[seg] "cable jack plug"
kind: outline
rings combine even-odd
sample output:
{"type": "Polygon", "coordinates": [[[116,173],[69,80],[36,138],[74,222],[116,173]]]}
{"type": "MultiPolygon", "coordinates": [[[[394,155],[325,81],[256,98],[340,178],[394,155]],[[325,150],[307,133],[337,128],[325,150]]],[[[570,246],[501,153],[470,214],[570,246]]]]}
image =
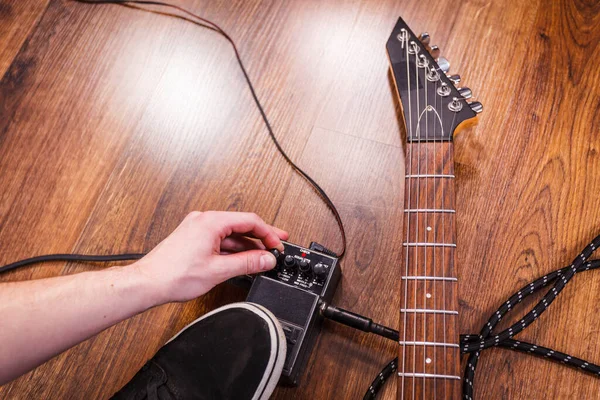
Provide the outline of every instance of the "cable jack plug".
{"type": "Polygon", "coordinates": [[[399,339],[399,332],[395,330],[376,323],[371,319],[343,309],[332,306],[324,302],[321,302],[320,307],[321,316],[347,326],[366,332],[373,333],[397,342],[399,339]]]}
{"type": "Polygon", "coordinates": [[[336,258],[340,257],[336,254],[336,253],[320,244],[316,242],[311,242],[308,250],[312,250],[320,252],[336,258]]]}

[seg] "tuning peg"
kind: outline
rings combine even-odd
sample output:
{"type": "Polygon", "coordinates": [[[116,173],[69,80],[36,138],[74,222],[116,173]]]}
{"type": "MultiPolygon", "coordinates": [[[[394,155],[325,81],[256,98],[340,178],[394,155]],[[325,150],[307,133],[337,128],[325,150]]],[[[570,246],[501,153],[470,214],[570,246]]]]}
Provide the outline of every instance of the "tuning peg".
{"type": "Polygon", "coordinates": [[[475,101],[476,102],[469,103],[470,108],[475,112],[478,114],[482,112],[483,110],[483,106],[481,102],[475,101]]]}
{"type": "Polygon", "coordinates": [[[450,68],[450,64],[448,60],[443,57],[439,57],[437,62],[438,64],[438,65],[443,72],[446,73],[448,72],[450,68]]]}
{"type": "Polygon", "coordinates": [[[429,50],[431,55],[434,59],[436,59],[438,58],[440,54],[440,50],[438,46],[436,45],[431,45],[429,50]]]}
{"type": "Polygon", "coordinates": [[[468,99],[472,97],[472,91],[468,87],[464,87],[462,88],[458,88],[458,92],[460,93],[463,98],[468,99]]]}
{"type": "Polygon", "coordinates": [[[430,42],[430,35],[426,32],[424,32],[420,34],[419,39],[424,45],[428,45],[430,42]]]}
{"type": "Polygon", "coordinates": [[[460,75],[456,74],[448,76],[448,79],[453,82],[454,85],[458,84],[461,80],[461,79],[460,75]]]}

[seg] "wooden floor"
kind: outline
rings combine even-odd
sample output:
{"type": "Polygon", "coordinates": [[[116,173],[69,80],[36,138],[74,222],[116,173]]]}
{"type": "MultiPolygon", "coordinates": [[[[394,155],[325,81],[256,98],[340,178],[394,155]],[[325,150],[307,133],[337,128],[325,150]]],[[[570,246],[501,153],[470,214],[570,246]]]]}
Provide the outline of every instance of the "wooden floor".
{"type": "MultiPolygon", "coordinates": [[[[284,148],[296,162],[322,184],[339,208],[348,231],[349,247],[335,303],[391,326],[398,326],[398,295],[404,175],[403,133],[388,71],[385,42],[400,14],[417,32],[426,30],[485,107],[478,127],[456,138],[458,257],[461,332],[474,334],[502,301],[528,281],[569,263],[600,230],[600,18],[598,1],[394,1],[390,0],[232,1],[172,0],[218,22],[235,39],[284,148]]],[[[87,5],[65,0],[1,0],[0,15],[0,264],[42,253],[61,252],[105,253],[150,250],[191,210],[251,210],[292,233],[291,241],[307,245],[312,239],[339,250],[341,241],[333,218],[314,192],[288,167],[269,140],[229,46],[218,34],[178,20],[117,5],[87,5]]],[[[122,386],[165,341],[194,318],[218,306],[245,298],[242,290],[224,284],[197,301],[162,306],[113,327],[0,389],[0,398],[105,398],[122,386]]],[[[275,399],[359,399],[378,370],[396,354],[395,344],[327,322],[299,388],[278,388],[275,399]]],[[[477,399],[597,399],[600,380],[559,365],[525,355],[495,349],[483,354],[476,382],[477,399]]],[[[545,314],[520,337],[600,364],[600,272],[577,276],[545,314]]],[[[1,281],[33,279],[83,271],[97,266],[58,263],[26,268],[0,277],[1,281]]],[[[394,398],[395,382],[390,382],[382,398],[394,398]]]]}

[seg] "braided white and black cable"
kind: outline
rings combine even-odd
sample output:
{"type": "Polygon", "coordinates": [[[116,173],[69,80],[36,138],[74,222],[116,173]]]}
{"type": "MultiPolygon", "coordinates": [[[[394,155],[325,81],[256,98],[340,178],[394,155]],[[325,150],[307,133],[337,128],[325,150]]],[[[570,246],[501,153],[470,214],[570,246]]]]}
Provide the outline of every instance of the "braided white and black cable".
{"type": "MultiPolygon", "coordinates": [[[[477,364],[482,350],[497,346],[549,359],[600,377],[600,366],[587,361],[556,350],[526,342],[513,339],[515,335],[522,331],[532,323],[545,311],[575,274],[586,271],[600,268],[600,260],[586,261],[600,245],[600,236],[597,236],[577,257],[571,265],[548,274],[526,285],[515,293],[494,312],[483,327],[479,334],[461,335],[460,340],[461,352],[470,354],[464,371],[463,388],[463,397],[467,400],[473,400],[474,382],[477,364]],[[526,297],[538,292],[551,284],[554,284],[532,310],[528,313],[516,324],[497,334],[492,332],[501,319],[526,297]]],[[[395,372],[399,358],[395,358],[379,373],[365,394],[363,400],[375,399],[383,384],[395,372]]]]}
{"type": "Polygon", "coordinates": [[[464,373],[463,386],[463,398],[469,400],[473,400],[473,388],[476,369],[481,350],[496,346],[507,348],[547,358],[571,366],[600,377],[600,366],[555,350],[525,342],[513,340],[512,338],[531,324],[543,313],[556,298],[565,286],[577,273],[595,269],[600,267],[600,260],[586,261],[600,245],[600,236],[597,236],[576,258],[572,264],[542,277],[528,284],[514,294],[495,311],[481,330],[479,335],[461,335],[461,352],[470,353],[464,373]],[[493,329],[506,314],[525,298],[552,284],[554,284],[532,310],[525,315],[520,321],[509,328],[497,334],[492,333],[493,329]]]}

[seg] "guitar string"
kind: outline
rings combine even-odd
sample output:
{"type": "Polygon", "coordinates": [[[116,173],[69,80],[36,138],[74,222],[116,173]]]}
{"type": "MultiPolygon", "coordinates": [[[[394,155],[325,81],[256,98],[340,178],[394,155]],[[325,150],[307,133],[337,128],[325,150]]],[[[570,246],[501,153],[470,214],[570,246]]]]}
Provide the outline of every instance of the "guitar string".
{"type": "MultiPolygon", "coordinates": [[[[441,209],[445,208],[444,207],[445,189],[446,179],[442,178],[440,181],[441,187],[441,209]]],[[[443,309],[446,310],[446,281],[443,279],[441,280],[443,295],[443,309]]],[[[441,214],[442,224],[442,243],[446,243],[445,230],[445,224],[446,214],[441,214]]],[[[447,343],[446,332],[447,325],[446,320],[446,314],[443,312],[443,343],[447,343]]],[[[442,256],[442,279],[445,278],[445,256],[446,248],[441,248],[442,256]]],[[[440,96],[440,123],[444,122],[443,115],[444,110],[443,103],[443,98],[440,96]]],[[[444,367],[448,366],[447,350],[447,346],[444,346],[444,367]]],[[[444,393],[446,399],[447,397],[447,389],[448,383],[446,377],[444,380],[444,393]]],[[[441,135],[443,140],[444,129],[442,124],[441,129],[441,135]]],[[[444,375],[448,375],[446,370],[444,369],[444,375]]],[[[440,146],[443,150],[442,141],[440,146]]],[[[437,94],[437,87],[436,92],[437,94]]]]}
{"type": "MultiPolygon", "coordinates": [[[[428,102],[427,89],[428,81],[425,75],[424,84],[424,103],[425,131],[425,174],[429,174],[428,169],[429,165],[428,156],[429,149],[428,142],[429,137],[428,122],[428,114],[427,110],[428,102]]],[[[425,178],[424,180],[425,184],[425,209],[428,209],[429,203],[429,197],[428,184],[429,179],[425,178]]],[[[423,340],[427,342],[427,313],[424,313],[423,317],[423,340]]],[[[423,299],[424,301],[423,308],[427,310],[427,280],[424,278],[423,283],[424,288],[423,295],[423,299]]],[[[424,258],[424,276],[427,276],[427,246],[423,246],[424,258]]],[[[427,361],[426,346],[423,346],[423,373],[426,373],[426,365],[427,361]]],[[[429,213],[425,213],[425,229],[423,232],[425,239],[428,225],[429,213]]],[[[423,400],[425,400],[426,385],[425,384],[425,377],[423,377],[423,400]]],[[[423,70],[426,76],[426,64],[423,70]]],[[[432,315],[435,321],[435,314],[432,315]]],[[[427,239],[423,241],[427,244],[427,239]]],[[[424,60],[428,60],[425,57],[424,60]]],[[[434,379],[434,385],[435,383],[435,377],[434,379]]]]}
{"type": "MultiPolygon", "coordinates": [[[[437,396],[437,379],[437,352],[436,323],[437,315],[432,313],[433,325],[433,351],[431,357],[433,364],[434,376],[433,380],[434,392],[434,400],[437,396]]],[[[436,170],[436,160],[437,158],[436,121],[434,118],[433,125],[433,154],[432,159],[433,168],[432,175],[443,174],[443,166],[441,171],[436,170]]],[[[431,296],[432,298],[433,309],[438,309],[437,302],[437,298],[439,283],[445,285],[444,281],[439,281],[434,279],[431,285],[433,288],[431,296]]],[[[432,231],[432,238],[431,242],[437,243],[438,237],[437,233],[438,229],[439,221],[436,217],[435,213],[432,213],[433,224],[432,231]]],[[[436,247],[433,247],[432,252],[433,270],[432,275],[435,279],[438,276],[436,266],[436,247]]],[[[437,208],[436,202],[437,194],[436,184],[439,178],[433,178],[433,209],[437,208]]],[[[437,87],[438,81],[434,80],[433,92],[434,98],[434,110],[437,109],[437,87]]],[[[443,139],[443,119],[439,118],[441,136],[443,139]]],[[[431,71],[437,74],[436,65],[431,65],[431,71]]],[[[443,313],[444,325],[441,329],[445,330],[445,313],[443,313]]],[[[428,69],[425,69],[425,79],[427,80],[428,69]]],[[[438,217],[444,219],[446,215],[442,214],[438,217]]],[[[443,209],[443,196],[441,198],[442,203],[440,208],[443,209]]],[[[445,311],[445,304],[443,304],[441,309],[445,311]]],[[[443,102],[439,105],[443,107],[443,102]]],[[[442,273],[444,267],[442,263],[442,273]]],[[[445,356],[445,348],[444,350],[444,358],[445,356]]],[[[442,248],[442,252],[445,250],[442,248]]]]}
{"type": "MultiPolygon", "coordinates": [[[[434,375],[437,375],[437,352],[436,345],[437,341],[436,334],[437,333],[436,326],[436,317],[434,313],[433,322],[433,358],[432,356],[434,375]]],[[[439,293],[438,288],[438,281],[434,280],[432,283],[433,291],[432,289],[433,306],[437,309],[436,303],[438,303],[437,294],[439,293]]],[[[438,221],[435,215],[433,215],[433,221],[432,231],[433,233],[432,240],[435,244],[437,241],[437,237],[438,221]]],[[[436,124],[434,119],[433,130],[433,149],[434,161],[437,156],[436,124]]],[[[439,179],[435,178],[433,180],[433,208],[436,209],[436,201],[437,195],[436,184],[439,179]]],[[[433,251],[433,272],[434,276],[437,276],[436,267],[436,249],[434,246],[433,251]]],[[[437,81],[434,81],[434,85],[433,89],[434,95],[434,108],[437,108],[437,81]]],[[[434,382],[434,399],[437,395],[437,379],[434,382]]],[[[437,173],[436,169],[434,168],[433,174],[437,173]]],[[[443,214],[439,217],[444,218],[443,214]]],[[[433,66],[434,72],[436,68],[433,66]]]]}
{"type": "MultiPolygon", "coordinates": [[[[415,85],[417,113],[418,117],[417,126],[415,132],[412,131],[412,120],[410,130],[416,136],[417,154],[417,177],[415,180],[417,185],[416,208],[420,209],[421,174],[429,175],[429,146],[423,150],[425,155],[425,172],[421,172],[422,145],[421,140],[422,132],[421,117],[425,113],[425,142],[429,141],[428,115],[427,110],[428,105],[427,70],[427,66],[424,66],[424,106],[421,112],[421,107],[419,94],[423,89],[419,87],[419,56],[416,43],[413,40],[412,44],[415,58],[415,85]]],[[[437,395],[437,389],[436,344],[435,329],[436,319],[435,312],[432,317],[434,329],[433,336],[433,351],[431,358],[434,365],[434,373],[432,378],[434,382],[434,399],[437,395]]],[[[416,352],[417,313],[416,311],[413,320],[415,325],[413,330],[414,334],[413,341],[413,374],[416,370],[417,350],[416,352]]],[[[437,226],[434,213],[425,212],[424,221],[426,226],[429,218],[434,217],[435,230],[433,230],[433,240],[436,241],[437,231],[437,226]]],[[[416,237],[414,242],[419,242],[420,216],[416,211],[415,222],[416,227],[415,232],[416,237]]],[[[445,283],[442,280],[442,310],[447,311],[445,283]]],[[[424,341],[427,341],[427,313],[423,314],[423,333],[424,341]]],[[[424,276],[427,276],[427,246],[423,246],[424,250],[423,257],[424,267],[424,276]]],[[[441,199],[441,209],[445,207],[444,201],[446,188],[444,182],[440,181],[442,194],[441,199]]],[[[425,209],[429,209],[428,186],[428,181],[425,179],[425,209]]],[[[427,299],[427,279],[423,280],[424,309],[426,309],[427,299]]],[[[419,270],[419,254],[417,245],[414,252],[416,274],[419,270]]],[[[408,43],[407,46],[407,80],[410,89],[411,80],[409,65],[408,43]]],[[[445,217],[441,215],[442,223],[442,243],[446,243],[445,226],[445,217]]],[[[423,349],[423,373],[426,373],[427,359],[426,345],[423,349]]],[[[442,277],[445,277],[445,252],[442,248],[442,277]]],[[[446,343],[446,316],[443,312],[443,321],[444,327],[443,331],[444,339],[444,343],[446,343]]],[[[435,278],[437,274],[435,270],[435,245],[433,248],[433,269],[432,276],[435,278]]],[[[440,99],[441,116],[439,116],[440,124],[443,124],[443,99],[440,99]]],[[[416,396],[416,378],[413,377],[413,392],[412,394],[413,400],[416,396]]],[[[444,350],[444,366],[447,367],[448,356],[446,347],[444,350]]],[[[417,285],[414,289],[415,308],[418,309],[417,304],[417,285]]],[[[446,397],[447,395],[447,378],[444,378],[444,391],[446,397]]],[[[409,162],[410,168],[409,174],[412,173],[412,150],[409,162]]],[[[407,226],[407,242],[410,242],[410,227],[407,226]]],[[[409,209],[412,202],[412,196],[408,195],[409,209]]],[[[455,123],[456,115],[454,113],[451,126],[455,123]]],[[[423,376],[423,388],[426,387],[425,383],[427,378],[423,376]]],[[[410,96],[411,91],[409,90],[409,108],[412,103],[410,96]]],[[[434,156],[435,158],[436,141],[434,136],[434,156]]],[[[411,261],[408,256],[409,246],[407,246],[407,262],[411,261]]],[[[434,97],[437,108],[437,90],[434,97]]],[[[443,137],[440,140],[440,146],[442,146],[443,141],[443,137]]],[[[437,89],[437,80],[433,88],[437,89]]],[[[409,116],[412,116],[412,110],[409,110],[409,116]]],[[[408,217],[408,225],[410,224],[410,214],[408,217]]],[[[434,209],[435,207],[435,192],[434,194],[434,209]]],[[[423,397],[425,398],[425,390],[423,390],[423,397]]],[[[443,136],[443,126],[441,126],[442,135],[443,136]]],[[[407,295],[407,290],[405,290],[405,299],[407,295]]],[[[433,67],[438,74],[444,71],[439,72],[433,67]]],[[[435,191],[435,179],[434,181],[434,193],[435,191]]],[[[441,175],[444,171],[444,168],[442,168],[441,175]]],[[[426,239],[427,234],[423,233],[426,239]]],[[[403,378],[403,388],[404,386],[404,375],[403,378]]],[[[406,321],[406,311],[404,318],[406,321]]],[[[409,192],[412,185],[409,186],[409,192]]],[[[403,370],[405,365],[403,361],[403,370]]],[[[405,288],[408,287],[406,282],[405,288]]],[[[435,287],[435,279],[433,284],[435,287]]]]}
{"type": "MultiPolygon", "coordinates": [[[[437,243],[438,235],[438,229],[439,221],[434,216],[433,237],[433,241],[437,243]]],[[[437,157],[437,151],[436,128],[437,124],[434,123],[433,134],[434,135],[433,142],[433,151],[434,157],[437,157]]],[[[436,345],[434,344],[433,349],[434,375],[437,375],[437,353],[436,345]]],[[[435,296],[434,305],[438,302],[437,295],[439,293],[437,285],[438,281],[434,280],[432,285],[434,288],[432,296],[435,296]]],[[[433,207],[436,208],[437,186],[438,179],[434,179],[433,189],[434,197],[433,207]]],[[[434,82],[434,108],[437,108],[437,81],[434,82]]],[[[435,265],[437,265],[436,260],[436,250],[434,247],[433,252],[433,257],[434,273],[437,276],[435,265]]],[[[437,343],[436,333],[437,335],[436,324],[436,319],[434,316],[434,342],[437,343]]],[[[437,396],[437,380],[434,384],[434,389],[437,396]]],[[[444,218],[443,213],[440,217],[444,218]]],[[[438,172],[434,170],[434,174],[438,172]]],[[[439,123],[442,123],[441,119],[439,123]]],[[[441,129],[442,133],[443,129],[441,129]]]]}
{"type": "MultiPolygon", "coordinates": [[[[440,125],[440,142],[438,150],[437,140],[434,136],[434,152],[437,158],[441,153],[442,166],[440,170],[436,170],[434,174],[444,174],[444,152],[443,139],[444,135],[443,118],[443,98],[437,94],[438,84],[436,80],[435,89],[436,98],[435,105],[435,109],[437,109],[437,98],[440,97],[440,114],[435,113],[440,125]]],[[[434,249],[434,255],[437,251],[441,252],[441,258],[438,254],[438,258],[441,262],[441,274],[442,280],[435,280],[434,285],[436,288],[435,294],[439,294],[439,285],[443,286],[441,300],[436,303],[441,304],[441,310],[446,311],[446,304],[445,287],[446,283],[443,279],[445,276],[445,254],[446,248],[442,247],[438,249],[434,249]]],[[[446,243],[444,226],[447,213],[440,213],[436,221],[434,241],[437,242],[446,243]],[[441,224],[441,239],[437,230],[441,224]]],[[[435,179],[438,183],[438,188],[434,191],[436,199],[440,190],[440,200],[439,209],[445,209],[444,202],[445,196],[444,191],[446,178],[435,179]]],[[[446,367],[447,365],[447,351],[446,346],[442,346],[443,358],[443,367],[440,368],[443,375],[447,375],[446,367]]],[[[442,314],[442,342],[446,344],[446,315],[444,311],[442,314]]],[[[446,392],[447,388],[446,379],[442,379],[442,384],[444,387],[444,398],[448,397],[446,392]]],[[[438,350],[434,345],[434,351],[437,356],[438,350]]],[[[437,69],[433,69],[439,77],[437,69]]]]}
{"type": "MultiPolygon", "coordinates": [[[[416,208],[419,209],[420,199],[421,177],[421,153],[420,130],[419,119],[416,124],[419,128],[416,133],[417,137],[417,176],[416,180],[417,186],[416,208]]],[[[415,58],[415,74],[416,96],[416,102],[417,116],[420,112],[419,84],[418,79],[418,47],[415,41],[412,41],[415,58]]],[[[413,319],[414,323],[413,332],[413,366],[412,373],[416,373],[416,356],[417,352],[416,348],[417,332],[417,316],[418,312],[415,310],[413,319]]],[[[419,216],[420,212],[413,213],[416,214],[415,231],[415,242],[418,242],[419,232],[419,216]]],[[[415,271],[418,276],[419,266],[419,246],[415,246],[415,271]]],[[[416,379],[413,375],[413,391],[412,398],[415,399],[416,395],[416,379]]],[[[414,306],[417,310],[417,285],[415,285],[414,296],[414,306]]]]}
{"type": "MultiPolygon", "coordinates": [[[[408,32],[404,31],[406,43],[405,49],[408,93],[409,123],[409,128],[407,134],[407,139],[412,135],[412,117],[411,94],[409,62],[409,55],[408,46],[409,48],[408,32]]],[[[404,400],[405,386],[406,356],[406,352],[407,348],[406,344],[407,326],[407,314],[405,311],[403,318],[403,340],[402,363],[402,374],[401,386],[402,398],[404,400]]],[[[409,140],[407,140],[408,156],[409,157],[408,168],[408,175],[412,174],[412,147],[409,140]]],[[[409,179],[408,184],[405,179],[405,185],[408,185],[408,195],[406,203],[407,205],[406,209],[410,209],[412,180],[409,179]]],[[[405,268],[405,275],[409,277],[409,254],[410,248],[406,245],[405,268]]],[[[404,308],[408,309],[408,283],[409,279],[405,279],[404,304],[404,308]]],[[[405,213],[407,221],[405,225],[407,226],[406,241],[410,243],[409,231],[410,233],[410,212],[405,213]]]]}
{"type": "MultiPolygon", "coordinates": [[[[440,139],[439,150],[436,135],[436,131],[437,123],[434,122],[434,136],[433,140],[434,156],[434,169],[433,174],[444,174],[444,155],[443,139],[444,135],[443,118],[443,100],[437,91],[439,82],[441,77],[434,65],[432,77],[437,75],[438,79],[434,81],[434,109],[435,115],[440,125],[440,131],[439,135],[440,139]],[[438,170],[436,161],[441,153],[441,169],[438,170]],[[440,96],[440,114],[437,113],[438,101],[437,101],[440,96]]],[[[437,310],[441,300],[442,320],[442,325],[443,343],[446,343],[446,311],[445,289],[446,281],[435,279],[432,284],[434,290],[432,296],[435,296],[434,306],[437,310]],[[442,294],[441,299],[438,299],[440,284],[442,287],[442,294]]],[[[444,224],[447,214],[442,213],[433,217],[434,222],[433,235],[433,243],[440,243],[439,228],[441,224],[441,243],[446,243],[444,224]]],[[[440,271],[435,267],[441,262],[441,277],[445,278],[445,266],[444,259],[445,247],[437,248],[434,247],[433,251],[434,257],[434,277],[437,278],[440,271]],[[439,254],[436,261],[436,252],[441,251],[441,261],[439,254]]],[[[441,191],[439,208],[444,210],[444,187],[446,178],[434,178],[434,209],[438,207],[436,200],[438,196],[438,191],[441,191]]],[[[437,396],[438,390],[437,380],[438,368],[437,369],[438,355],[437,337],[436,320],[440,317],[434,313],[434,338],[433,353],[435,365],[434,369],[435,379],[435,396],[437,396]]],[[[441,346],[443,354],[443,365],[440,369],[442,375],[447,375],[446,368],[447,364],[446,359],[447,352],[445,346],[441,346]]],[[[447,398],[446,389],[446,379],[441,380],[444,387],[444,398],[447,398]]]]}
{"type": "MultiPolygon", "coordinates": [[[[450,238],[446,238],[444,229],[444,243],[448,240],[456,241],[455,234],[456,226],[455,213],[449,216],[451,219],[452,223],[448,222],[448,226],[451,229],[450,238]]],[[[451,339],[454,343],[458,338],[458,334],[457,330],[458,326],[458,316],[455,315],[448,318],[454,318],[455,320],[449,322],[454,328],[453,332],[456,338],[451,339]]],[[[448,172],[454,174],[453,144],[449,142],[448,149],[448,154],[451,154],[449,165],[451,169],[448,172]]],[[[449,248],[450,255],[448,259],[449,266],[451,266],[451,270],[456,274],[454,270],[455,256],[455,248],[449,248]]],[[[448,188],[448,192],[453,192],[451,197],[453,200],[452,209],[456,210],[456,203],[454,187],[454,180],[451,180],[451,188],[448,188]]],[[[455,348],[451,354],[451,365],[454,366],[457,364],[454,358],[458,357],[458,362],[460,365],[460,352],[457,352],[455,348]]],[[[450,125],[449,134],[451,135],[455,123],[457,112],[451,111],[453,115],[452,121],[450,125]]],[[[454,291],[458,291],[458,283],[452,283],[452,287],[454,291]]],[[[446,332],[449,325],[445,324],[444,331],[444,339],[446,344],[446,332]]],[[[445,386],[448,387],[448,378],[445,378],[445,386]]],[[[458,371],[453,370],[452,375],[458,375],[458,371]]],[[[446,370],[444,375],[450,375],[450,373],[446,370]]],[[[444,304],[444,310],[446,310],[446,301],[444,304]]],[[[453,298],[457,298],[457,296],[452,296],[451,302],[453,298]]],[[[443,281],[445,289],[446,281],[443,281]]],[[[447,249],[443,249],[444,254],[447,249]]],[[[446,364],[446,369],[448,368],[448,364],[446,364]]],[[[445,195],[441,198],[444,199],[445,195]]]]}

